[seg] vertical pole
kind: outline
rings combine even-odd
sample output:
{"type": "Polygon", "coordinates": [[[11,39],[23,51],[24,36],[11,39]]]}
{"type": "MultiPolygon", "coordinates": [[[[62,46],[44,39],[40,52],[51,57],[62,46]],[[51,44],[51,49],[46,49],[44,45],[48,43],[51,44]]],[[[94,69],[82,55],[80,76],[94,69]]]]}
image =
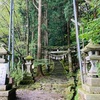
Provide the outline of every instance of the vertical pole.
{"type": "MultiPolygon", "coordinates": [[[[8,51],[10,51],[11,46],[10,48],[11,38],[12,26],[12,0],[10,0],[10,15],[9,28],[9,33],[8,46],[8,51]]],[[[8,56],[8,60],[10,60],[10,56],[8,56]]]]}
{"type": "Polygon", "coordinates": [[[12,70],[14,66],[14,0],[12,0],[12,70]]]}
{"type": "MultiPolygon", "coordinates": [[[[8,45],[8,51],[11,51],[11,41],[12,29],[12,8],[13,0],[10,0],[10,14],[9,27],[9,32],[8,45]]],[[[9,66],[8,70],[8,74],[9,74],[10,64],[10,56],[8,55],[9,66]]]]}
{"type": "Polygon", "coordinates": [[[77,46],[78,56],[80,69],[81,79],[82,85],[83,83],[83,78],[82,69],[82,65],[81,61],[83,61],[81,59],[80,46],[78,35],[79,34],[78,31],[78,24],[77,20],[76,7],[76,0],[73,0],[74,13],[75,22],[76,34],[77,46]]]}

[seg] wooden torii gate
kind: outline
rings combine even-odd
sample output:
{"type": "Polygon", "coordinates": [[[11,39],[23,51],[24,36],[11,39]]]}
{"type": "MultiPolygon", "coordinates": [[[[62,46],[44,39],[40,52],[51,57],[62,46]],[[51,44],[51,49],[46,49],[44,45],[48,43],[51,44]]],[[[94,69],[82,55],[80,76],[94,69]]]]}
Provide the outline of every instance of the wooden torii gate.
{"type": "Polygon", "coordinates": [[[68,54],[68,51],[62,51],[56,50],[58,51],[53,51],[49,52],[49,58],[52,59],[57,60],[61,60],[67,57],[66,55],[68,54]]]}

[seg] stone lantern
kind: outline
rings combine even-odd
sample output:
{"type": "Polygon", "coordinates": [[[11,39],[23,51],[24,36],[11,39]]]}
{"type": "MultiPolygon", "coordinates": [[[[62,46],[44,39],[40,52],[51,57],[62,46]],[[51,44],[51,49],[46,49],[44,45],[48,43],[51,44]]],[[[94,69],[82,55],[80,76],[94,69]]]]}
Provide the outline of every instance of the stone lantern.
{"type": "Polygon", "coordinates": [[[5,49],[5,48],[1,46],[0,49],[0,85],[4,85],[6,82],[7,70],[8,72],[9,67],[7,57],[7,55],[11,54],[5,49]]]}
{"type": "Polygon", "coordinates": [[[97,64],[100,60],[100,45],[98,44],[91,43],[93,42],[91,40],[90,42],[87,46],[86,44],[85,48],[81,51],[87,53],[87,56],[85,57],[86,61],[89,61],[91,65],[91,67],[88,74],[90,76],[98,76],[97,71],[97,64]]]}
{"type": "Polygon", "coordinates": [[[98,77],[98,72],[97,74],[98,67],[97,69],[97,64],[100,63],[99,60],[100,62],[100,45],[98,44],[94,44],[91,40],[82,50],[82,52],[86,54],[84,57],[85,61],[84,65],[85,64],[88,64],[85,62],[89,62],[90,63],[90,67],[91,67],[88,73],[85,74],[84,79],[85,79],[82,85],[82,88],[79,88],[78,91],[79,95],[79,99],[77,100],[100,100],[100,77],[98,77]]]}
{"type": "Polygon", "coordinates": [[[14,88],[12,88],[12,83],[11,83],[9,78],[7,76],[7,71],[9,71],[9,64],[7,59],[7,55],[11,54],[2,46],[0,48],[0,100],[15,100],[16,96],[16,89],[14,88]]]}
{"type": "Polygon", "coordinates": [[[36,82],[35,81],[35,79],[33,73],[34,75],[33,71],[34,67],[33,69],[33,60],[34,60],[32,56],[30,56],[30,53],[28,56],[24,58],[25,62],[25,66],[23,66],[24,71],[26,71],[26,73],[23,78],[23,80],[19,83],[22,85],[28,85],[28,84],[36,82]]]}
{"type": "Polygon", "coordinates": [[[26,71],[29,73],[31,73],[32,69],[33,60],[34,60],[32,56],[28,55],[28,56],[24,58],[26,62],[25,63],[26,67],[26,71]]]}

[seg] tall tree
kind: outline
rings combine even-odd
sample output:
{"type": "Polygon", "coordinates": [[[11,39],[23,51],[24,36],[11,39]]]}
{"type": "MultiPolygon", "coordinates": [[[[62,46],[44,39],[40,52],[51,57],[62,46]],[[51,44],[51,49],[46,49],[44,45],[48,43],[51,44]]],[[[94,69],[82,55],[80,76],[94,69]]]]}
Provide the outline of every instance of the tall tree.
{"type": "Polygon", "coordinates": [[[64,11],[66,20],[67,22],[67,37],[68,51],[68,59],[69,67],[69,71],[72,72],[72,59],[70,47],[71,47],[71,37],[70,39],[71,35],[71,26],[70,28],[71,24],[71,20],[73,11],[72,8],[73,8],[72,4],[72,0],[68,1],[67,1],[64,11]]]}
{"type": "MultiPolygon", "coordinates": [[[[38,11],[38,39],[37,43],[38,41],[37,46],[37,59],[40,60],[41,60],[42,56],[42,45],[41,47],[42,43],[41,40],[42,36],[41,33],[42,35],[41,27],[42,13],[42,0],[38,0],[38,3],[37,1],[37,0],[36,1],[38,4],[38,8],[37,5],[36,7],[35,0],[33,0],[33,3],[34,5],[38,11]]],[[[39,77],[43,76],[42,67],[39,63],[37,71],[37,76],[39,77]]]]}
{"type": "Polygon", "coordinates": [[[66,20],[64,14],[64,9],[66,1],[67,0],[57,0],[55,1],[51,0],[47,0],[48,2],[48,28],[49,38],[48,45],[51,46],[62,46],[63,44],[63,46],[67,44],[67,42],[65,37],[66,33],[65,35],[66,31],[66,27],[67,29],[66,24],[66,20]]]}
{"type": "Polygon", "coordinates": [[[27,42],[26,46],[27,50],[26,52],[28,53],[26,53],[28,56],[29,52],[29,35],[30,31],[29,22],[29,2],[30,1],[26,0],[26,14],[27,18],[26,16],[27,22],[26,21],[27,25],[26,23],[27,33],[26,32],[27,35],[27,42]]]}
{"type": "MultiPolygon", "coordinates": [[[[42,47],[41,44],[42,46],[41,37],[41,26],[42,12],[42,7],[41,9],[42,5],[42,0],[39,0],[38,7],[38,46],[37,55],[37,59],[41,59],[42,57],[42,47]]],[[[38,76],[43,76],[42,67],[41,65],[38,65],[38,76]]]]}
{"type": "MultiPolygon", "coordinates": [[[[42,26],[44,26],[43,30],[43,34],[44,38],[43,36],[44,43],[44,47],[48,46],[48,29],[47,31],[48,27],[48,16],[47,18],[48,12],[47,3],[45,1],[44,6],[43,18],[43,22],[42,26]]],[[[48,56],[48,52],[46,48],[44,51],[44,58],[47,59],[49,58],[46,56],[48,56]]]]}
{"type": "Polygon", "coordinates": [[[70,19],[67,23],[67,36],[68,48],[68,58],[69,68],[69,72],[72,72],[72,60],[71,51],[70,47],[71,47],[70,39],[71,35],[70,26],[70,19]]]}

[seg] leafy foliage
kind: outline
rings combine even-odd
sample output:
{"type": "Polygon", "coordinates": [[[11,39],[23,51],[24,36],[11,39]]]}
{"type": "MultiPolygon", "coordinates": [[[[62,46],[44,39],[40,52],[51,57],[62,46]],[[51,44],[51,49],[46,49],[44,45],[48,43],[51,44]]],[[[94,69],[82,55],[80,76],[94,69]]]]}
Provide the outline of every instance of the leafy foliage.
{"type": "Polygon", "coordinates": [[[80,35],[81,39],[84,39],[89,40],[91,36],[92,41],[97,42],[95,43],[100,43],[100,39],[99,41],[100,35],[100,29],[99,31],[100,27],[100,22],[99,24],[100,19],[99,14],[100,16],[100,10],[99,6],[100,4],[100,0],[97,1],[97,2],[93,0],[90,4],[90,9],[88,9],[92,12],[90,17],[92,17],[89,19],[92,19],[87,21],[84,17],[82,18],[81,19],[83,25],[81,27],[81,32],[83,28],[84,33],[83,31],[83,34],[80,35]]]}
{"type": "Polygon", "coordinates": [[[57,0],[55,1],[48,2],[48,22],[49,36],[49,46],[58,46],[65,45],[66,44],[66,40],[65,36],[66,32],[66,21],[64,15],[64,11],[65,1],[57,0]]]}
{"type": "Polygon", "coordinates": [[[9,23],[8,25],[9,21],[9,7],[8,2],[10,1],[6,2],[8,3],[4,2],[4,0],[0,0],[0,9],[1,7],[0,12],[0,39],[1,37],[0,42],[6,42],[7,41],[7,37],[9,30],[9,23]]]}
{"type": "Polygon", "coordinates": [[[70,21],[69,20],[73,15],[73,0],[68,0],[68,2],[67,2],[65,7],[64,10],[66,21],[70,21]]]}
{"type": "Polygon", "coordinates": [[[99,24],[100,18],[96,18],[98,19],[95,19],[87,23],[84,23],[85,26],[83,27],[85,27],[84,32],[85,33],[80,35],[80,36],[82,39],[86,39],[89,40],[91,36],[91,38],[92,40],[97,43],[100,43],[100,39],[99,41],[100,35],[99,30],[100,26],[100,22],[99,24]]]}
{"type": "Polygon", "coordinates": [[[34,64],[35,68],[36,67],[39,65],[43,65],[41,66],[49,64],[49,61],[46,59],[35,59],[34,64]]]}
{"type": "Polygon", "coordinates": [[[23,80],[23,76],[25,72],[22,72],[22,70],[20,64],[19,64],[16,66],[18,67],[11,70],[10,71],[10,76],[14,79],[14,83],[17,87],[22,80],[23,80]]]}

